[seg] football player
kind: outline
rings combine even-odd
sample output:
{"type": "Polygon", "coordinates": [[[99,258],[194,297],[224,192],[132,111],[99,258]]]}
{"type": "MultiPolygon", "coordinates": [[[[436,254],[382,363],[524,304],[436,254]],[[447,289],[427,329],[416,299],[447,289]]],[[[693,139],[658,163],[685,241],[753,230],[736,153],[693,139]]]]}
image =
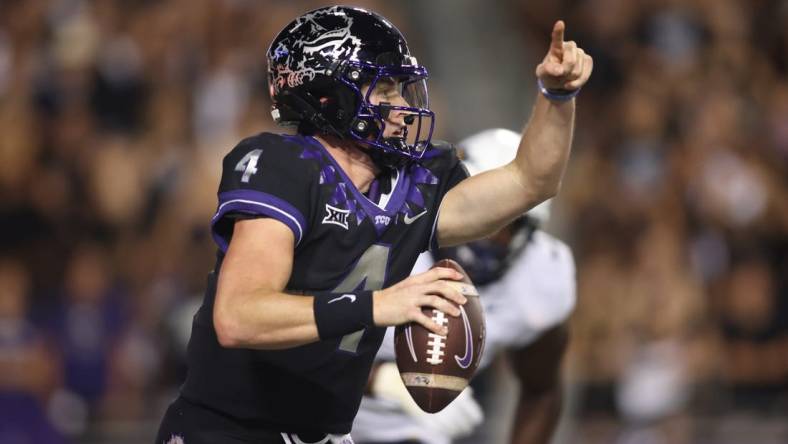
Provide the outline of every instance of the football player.
{"type": "MultiPolygon", "coordinates": [[[[416,405],[401,380],[394,361],[393,329],[389,329],[379,352],[370,383],[370,394],[364,397],[352,432],[358,443],[397,443],[446,444],[450,443],[521,444],[548,443],[561,411],[560,364],[567,345],[566,321],[575,306],[575,267],[571,251],[563,242],[538,229],[549,217],[550,201],[545,201],[489,238],[420,255],[413,273],[419,273],[429,269],[435,260],[450,258],[460,263],[479,290],[484,309],[487,335],[481,368],[470,387],[438,414],[426,414],[416,405]]],[[[499,167],[514,159],[520,138],[518,134],[506,129],[491,129],[471,136],[458,144],[464,163],[473,176],[499,167]]]]}
{"type": "Polygon", "coordinates": [[[214,271],[209,276],[205,300],[195,317],[187,354],[188,374],[179,396],[165,414],[156,439],[158,443],[346,443],[377,351],[387,327],[414,321],[441,335],[446,329],[421,313],[421,306],[433,307],[455,316],[466,299],[443,280],[460,278],[459,273],[442,267],[410,277],[410,272],[420,252],[432,247],[454,245],[491,234],[558,190],[571,145],[575,96],[591,74],[592,60],[572,42],[563,42],[564,23],[556,22],[548,54],[535,72],[542,90],[519,147],[517,159],[506,166],[469,179],[452,146],[431,140],[435,117],[427,103],[427,70],[411,55],[404,37],[390,22],[375,13],[356,7],[330,6],[308,12],[287,25],[273,41],[267,53],[273,117],[279,124],[296,128],[293,135],[262,133],[243,140],[225,156],[216,213],[211,222],[218,253],[214,271]]]}

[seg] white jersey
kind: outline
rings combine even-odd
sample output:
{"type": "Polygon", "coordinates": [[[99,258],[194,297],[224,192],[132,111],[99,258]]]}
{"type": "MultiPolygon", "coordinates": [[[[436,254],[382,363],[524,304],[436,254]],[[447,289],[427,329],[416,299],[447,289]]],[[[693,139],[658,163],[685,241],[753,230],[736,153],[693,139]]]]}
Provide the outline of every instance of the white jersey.
{"type": "MultiPolygon", "coordinates": [[[[541,334],[565,321],[574,309],[576,296],[575,266],[571,250],[561,241],[544,232],[537,230],[521,254],[513,262],[503,277],[496,281],[478,288],[485,315],[487,336],[481,366],[486,367],[500,351],[512,347],[520,348],[534,342],[541,334]]],[[[398,408],[396,404],[386,400],[365,396],[353,426],[352,436],[358,443],[395,441],[412,439],[428,444],[446,444],[450,442],[448,438],[436,435],[398,408]]],[[[393,328],[389,328],[377,356],[378,360],[394,361],[393,328]]],[[[430,268],[433,262],[429,253],[420,255],[412,273],[420,273],[430,268]]]]}

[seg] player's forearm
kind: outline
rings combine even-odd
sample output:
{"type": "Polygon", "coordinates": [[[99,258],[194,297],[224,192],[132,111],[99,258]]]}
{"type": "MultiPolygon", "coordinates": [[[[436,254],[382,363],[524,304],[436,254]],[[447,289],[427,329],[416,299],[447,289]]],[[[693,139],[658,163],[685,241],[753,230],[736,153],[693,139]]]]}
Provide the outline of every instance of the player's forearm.
{"type": "Polygon", "coordinates": [[[593,59],[573,41],[564,41],[565,23],[559,19],[553,26],[550,47],[542,62],[535,68],[540,91],[537,97],[531,119],[524,133],[514,164],[523,187],[536,193],[539,201],[544,200],[558,193],[563,175],[569,155],[574,127],[575,97],[590,77],[593,67],[593,59]]]}
{"type": "Polygon", "coordinates": [[[538,93],[531,119],[524,132],[515,160],[511,166],[524,190],[520,204],[526,210],[538,203],[553,196],[558,193],[569,156],[571,147],[574,125],[575,99],[564,102],[551,101],[538,93]]]}
{"type": "Polygon", "coordinates": [[[574,109],[574,100],[563,102],[551,102],[540,94],[536,102],[533,113],[522,138],[516,158],[510,163],[500,168],[470,177],[453,188],[443,200],[438,221],[438,242],[441,247],[455,245],[490,235],[539,203],[557,194],[569,155],[573,129],[574,109]]]}
{"type": "Polygon", "coordinates": [[[313,297],[289,295],[278,291],[254,292],[232,295],[232,302],[219,303],[219,294],[214,310],[214,324],[218,340],[222,346],[229,348],[277,349],[294,347],[317,341],[319,337],[313,310],[313,297]]]}

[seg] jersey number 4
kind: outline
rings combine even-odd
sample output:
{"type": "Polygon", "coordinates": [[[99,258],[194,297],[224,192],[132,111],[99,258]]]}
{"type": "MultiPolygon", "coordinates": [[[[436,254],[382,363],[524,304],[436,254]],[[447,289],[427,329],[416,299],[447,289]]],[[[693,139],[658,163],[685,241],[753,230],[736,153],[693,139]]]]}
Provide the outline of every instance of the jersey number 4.
{"type": "MultiPolygon", "coordinates": [[[[333,291],[336,293],[344,293],[358,291],[363,282],[362,290],[376,290],[381,289],[384,283],[389,257],[390,246],[374,244],[367,249],[362,255],[351,271],[333,291]]],[[[343,336],[338,346],[339,350],[353,353],[357,353],[358,347],[363,336],[365,330],[360,330],[343,336]]]]}
{"type": "Polygon", "coordinates": [[[257,166],[258,160],[262,152],[262,149],[256,149],[249,152],[237,163],[235,167],[235,171],[243,173],[241,180],[242,183],[248,183],[250,179],[251,175],[255,174],[258,171],[257,166]]]}

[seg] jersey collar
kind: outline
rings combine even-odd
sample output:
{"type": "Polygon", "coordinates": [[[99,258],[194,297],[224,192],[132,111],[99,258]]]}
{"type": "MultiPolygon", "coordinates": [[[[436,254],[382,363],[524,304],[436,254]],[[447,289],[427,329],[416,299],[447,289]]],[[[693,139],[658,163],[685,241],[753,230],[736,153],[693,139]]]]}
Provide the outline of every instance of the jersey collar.
{"type": "Polygon", "coordinates": [[[375,216],[386,216],[392,219],[390,223],[395,223],[395,218],[405,201],[410,183],[410,179],[405,172],[405,168],[400,168],[397,172],[397,179],[393,186],[389,197],[382,207],[371,200],[361,192],[357,188],[328,150],[317,140],[313,137],[307,135],[306,139],[311,143],[319,147],[336,169],[348,188],[367,215],[380,234],[388,225],[380,225],[375,223],[375,216]]]}

